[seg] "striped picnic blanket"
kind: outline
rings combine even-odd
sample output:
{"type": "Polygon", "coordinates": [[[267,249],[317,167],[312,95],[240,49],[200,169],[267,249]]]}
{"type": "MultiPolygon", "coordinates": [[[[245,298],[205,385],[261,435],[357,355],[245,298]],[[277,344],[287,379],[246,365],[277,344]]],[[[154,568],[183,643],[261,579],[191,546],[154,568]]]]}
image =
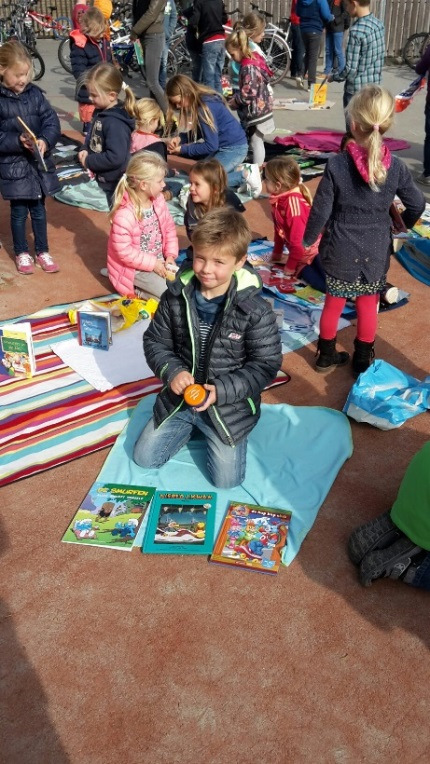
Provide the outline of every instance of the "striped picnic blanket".
{"type": "MultiPolygon", "coordinates": [[[[68,316],[69,305],[52,307],[16,320],[25,320],[31,322],[36,358],[36,375],[30,379],[6,381],[0,384],[0,486],[42,471],[112,445],[128,420],[137,403],[146,395],[160,389],[160,381],[154,377],[120,385],[103,393],[96,390],[65,364],[50,349],[51,343],[76,336],[76,328],[70,324],[68,316]]],[[[116,295],[99,298],[105,300],[116,295]]]]}

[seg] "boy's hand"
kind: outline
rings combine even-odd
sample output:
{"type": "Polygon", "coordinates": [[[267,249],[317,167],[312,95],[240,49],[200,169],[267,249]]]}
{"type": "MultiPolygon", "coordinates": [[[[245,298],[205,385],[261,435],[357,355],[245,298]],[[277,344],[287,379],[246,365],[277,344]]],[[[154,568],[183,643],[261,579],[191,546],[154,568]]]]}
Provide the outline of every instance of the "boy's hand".
{"type": "Polygon", "coordinates": [[[80,151],[79,150],[78,157],[79,161],[84,168],[86,168],[86,160],[88,156],[88,151],[84,149],[80,151]]]}
{"type": "Polygon", "coordinates": [[[206,410],[207,408],[215,403],[217,399],[216,393],[216,389],[215,385],[209,384],[204,384],[203,386],[209,393],[207,400],[199,407],[195,407],[195,410],[200,413],[206,410]]]}
{"type": "Polygon", "coordinates": [[[173,393],[177,395],[181,395],[184,391],[187,386],[194,384],[194,377],[187,371],[181,371],[172,379],[170,383],[170,387],[173,393]]]}

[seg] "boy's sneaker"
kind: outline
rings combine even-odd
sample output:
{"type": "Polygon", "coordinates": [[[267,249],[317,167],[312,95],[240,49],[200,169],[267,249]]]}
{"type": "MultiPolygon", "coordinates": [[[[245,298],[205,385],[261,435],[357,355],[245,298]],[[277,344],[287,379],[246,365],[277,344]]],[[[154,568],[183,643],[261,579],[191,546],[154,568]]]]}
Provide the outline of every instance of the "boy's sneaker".
{"type": "Polygon", "coordinates": [[[367,587],[371,585],[372,581],[384,577],[389,577],[397,580],[408,568],[411,563],[412,557],[421,552],[422,548],[416,545],[408,538],[404,536],[385,549],[370,552],[365,556],[360,565],[359,572],[359,579],[361,584],[367,587]]]}
{"type": "Polygon", "coordinates": [[[363,524],[354,530],[349,539],[348,544],[348,555],[350,559],[354,564],[359,565],[365,555],[372,551],[379,549],[383,549],[392,544],[404,535],[396,525],[391,521],[390,511],[389,511],[363,524]]]}
{"type": "Polygon", "coordinates": [[[53,260],[50,254],[46,252],[42,252],[37,255],[35,259],[38,266],[42,268],[45,272],[50,273],[55,273],[59,271],[59,267],[53,260]]]}
{"type": "Polygon", "coordinates": [[[19,273],[25,275],[29,275],[34,273],[34,262],[32,258],[29,253],[25,252],[19,254],[15,259],[17,269],[19,273]]]}
{"type": "Polygon", "coordinates": [[[303,77],[297,75],[295,79],[297,88],[304,90],[308,89],[307,88],[304,81],[303,77]]]}
{"type": "Polygon", "coordinates": [[[258,164],[244,164],[243,166],[242,173],[246,184],[249,188],[253,198],[258,198],[262,191],[262,183],[260,171],[258,164]]]}

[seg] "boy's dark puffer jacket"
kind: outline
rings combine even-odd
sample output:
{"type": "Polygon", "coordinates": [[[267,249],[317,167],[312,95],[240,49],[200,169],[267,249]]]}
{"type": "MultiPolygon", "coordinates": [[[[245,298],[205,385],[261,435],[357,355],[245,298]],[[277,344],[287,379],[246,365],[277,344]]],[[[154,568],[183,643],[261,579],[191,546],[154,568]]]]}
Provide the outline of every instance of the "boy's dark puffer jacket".
{"type": "Polygon", "coordinates": [[[53,163],[48,154],[60,138],[61,132],[58,116],[38,87],[30,83],[21,94],[15,94],[10,89],[0,86],[0,190],[4,199],[38,199],[43,195],[50,195],[59,190],[60,186],[53,163]],[[20,140],[23,129],[18,121],[17,116],[21,117],[36,136],[44,140],[47,146],[47,150],[44,156],[48,171],[44,171],[39,168],[33,153],[24,147],[20,140]]]}
{"type": "MultiPolygon", "coordinates": [[[[216,385],[217,402],[206,410],[215,430],[225,444],[234,446],[254,428],[260,415],[261,391],[276,375],[282,363],[281,343],[274,313],[261,295],[261,279],[250,266],[246,265],[233,276],[228,292],[224,308],[213,330],[209,344],[205,370],[207,383],[216,385]]],[[[174,376],[185,370],[194,375],[199,363],[199,323],[193,295],[197,283],[188,260],[184,265],[173,283],[169,284],[152,321],[144,336],[144,351],[149,367],[166,384],[157,397],[154,408],[154,419],[156,428],[184,405],[183,397],[174,394],[169,387],[174,376]]]]}

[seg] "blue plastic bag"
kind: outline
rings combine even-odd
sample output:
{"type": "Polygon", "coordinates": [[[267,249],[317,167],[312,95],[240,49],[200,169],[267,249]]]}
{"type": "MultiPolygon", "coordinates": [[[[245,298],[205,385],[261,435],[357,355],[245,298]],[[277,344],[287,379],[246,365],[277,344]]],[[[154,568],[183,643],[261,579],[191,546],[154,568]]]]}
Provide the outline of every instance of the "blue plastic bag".
{"type": "Polygon", "coordinates": [[[430,408],[430,376],[426,377],[422,382],[382,360],[376,360],[366,371],[360,375],[351,389],[342,412],[357,421],[371,424],[382,430],[391,430],[399,427],[406,421],[430,408]]]}

